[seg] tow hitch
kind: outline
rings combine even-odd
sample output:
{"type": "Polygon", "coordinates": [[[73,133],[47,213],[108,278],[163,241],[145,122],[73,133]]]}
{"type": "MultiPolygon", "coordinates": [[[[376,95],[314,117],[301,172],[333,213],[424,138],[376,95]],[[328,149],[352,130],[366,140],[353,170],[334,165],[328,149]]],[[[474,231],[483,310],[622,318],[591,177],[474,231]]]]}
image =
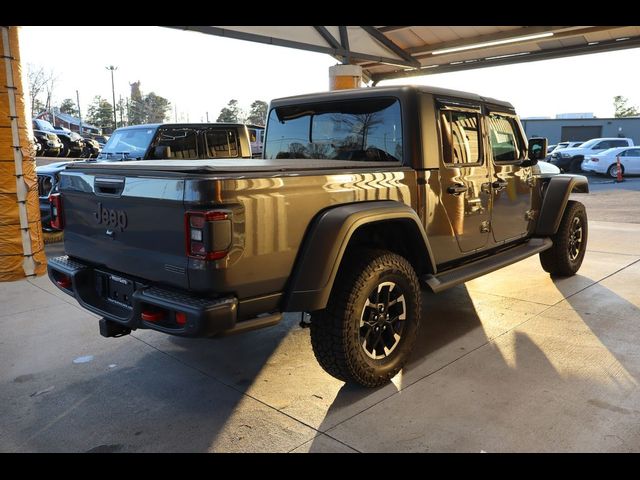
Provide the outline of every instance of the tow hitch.
{"type": "Polygon", "coordinates": [[[127,327],[112,321],[105,318],[99,319],[99,328],[100,334],[104,337],[120,337],[131,333],[131,329],[127,327]]]}

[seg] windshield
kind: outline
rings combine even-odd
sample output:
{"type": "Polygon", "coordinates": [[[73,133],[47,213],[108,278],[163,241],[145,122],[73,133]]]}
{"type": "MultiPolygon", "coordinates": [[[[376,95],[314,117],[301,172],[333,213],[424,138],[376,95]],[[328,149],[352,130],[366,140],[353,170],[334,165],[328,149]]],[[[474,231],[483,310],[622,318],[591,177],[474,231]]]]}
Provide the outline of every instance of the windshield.
{"type": "Polygon", "coordinates": [[[135,128],[137,129],[116,130],[105,145],[99,157],[100,159],[121,160],[126,158],[130,159],[135,158],[142,158],[147,150],[155,132],[155,128],[135,128]]]}
{"type": "Polygon", "coordinates": [[[592,146],[601,139],[593,139],[581,144],[582,149],[583,148],[588,148],[592,146]]]}
{"type": "Polygon", "coordinates": [[[48,121],[40,119],[34,119],[34,123],[35,123],[38,129],[54,131],[54,128],[52,124],[48,121]]]}
{"type": "Polygon", "coordinates": [[[381,98],[277,107],[271,110],[268,122],[264,159],[291,158],[299,158],[368,161],[402,161],[402,127],[399,101],[394,98],[381,98]]]}

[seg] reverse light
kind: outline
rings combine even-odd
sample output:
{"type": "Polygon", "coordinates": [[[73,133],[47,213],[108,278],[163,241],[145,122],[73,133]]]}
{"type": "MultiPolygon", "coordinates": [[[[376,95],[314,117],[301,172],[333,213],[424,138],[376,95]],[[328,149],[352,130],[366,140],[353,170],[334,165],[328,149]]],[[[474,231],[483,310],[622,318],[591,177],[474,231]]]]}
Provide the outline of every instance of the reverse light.
{"type": "Polygon", "coordinates": [[[217,260],[223,258],[228,254],[228,250],[231,240],[231,222],[227,212],[216,210],[210,211],[190,211],[186,212],[185,217],[186,253],[190,257],[206,260],[217,260]]]}

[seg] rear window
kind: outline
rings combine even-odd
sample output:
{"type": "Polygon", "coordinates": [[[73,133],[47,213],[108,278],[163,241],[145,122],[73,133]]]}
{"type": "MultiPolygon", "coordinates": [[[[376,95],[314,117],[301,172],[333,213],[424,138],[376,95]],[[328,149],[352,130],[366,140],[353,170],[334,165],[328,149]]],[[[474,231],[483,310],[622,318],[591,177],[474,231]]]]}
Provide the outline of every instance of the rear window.
{"type": "Polygon", "coordinates": [[[288,158],[346,160],[359,161],[402,161],[402,128],[400,102],[394,98],[375,99],[369,98],[360,100],[287,106],[272,109],[269,115],[264,158],[269,159],[288,158]]]}

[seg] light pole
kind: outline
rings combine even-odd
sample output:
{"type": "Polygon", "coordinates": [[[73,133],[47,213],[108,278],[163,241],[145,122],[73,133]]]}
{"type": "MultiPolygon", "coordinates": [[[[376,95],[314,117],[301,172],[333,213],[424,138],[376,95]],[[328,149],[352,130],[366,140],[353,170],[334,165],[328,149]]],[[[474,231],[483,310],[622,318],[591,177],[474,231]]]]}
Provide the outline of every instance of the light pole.
{"type": "Polygon", "coordinates": [[[114,130],[117,129],[116,107],[115,97],[114,80],[113,74],[114,70],[118,70],[116,69],[119,68],[112,65],[105,67],[106,69],[111,71],[112,88],[113,108],[114,126],[114,130]]]}

